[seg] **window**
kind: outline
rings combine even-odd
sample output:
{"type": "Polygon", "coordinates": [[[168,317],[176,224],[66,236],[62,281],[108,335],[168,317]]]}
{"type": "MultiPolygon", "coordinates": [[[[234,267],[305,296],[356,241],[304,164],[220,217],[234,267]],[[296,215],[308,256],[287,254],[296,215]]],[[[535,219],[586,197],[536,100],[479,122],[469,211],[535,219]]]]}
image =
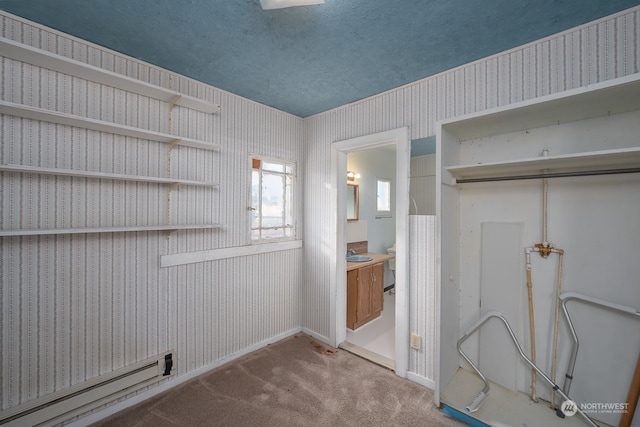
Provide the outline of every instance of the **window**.
{"type": "Polygon", "coordinates": [[[377,181],[377,212],[376,217],[391,217],[391,184],[390,180],[378,178],[377,181]]]}
{"type": "Polygon", "coordinates": [[[390,181],[385,179],[377,179],[377,211],[382,212],[388,212],[391,210],[390,189],[390,181]]]}
{"type": "Polygon", "coordinates": [[[277,240],[289,240],[295,238],[295,231],[293,213],[293,183],[295,175],[295,163],[252,156],[251,161],[252,172],[251,195],[251,241],[255,243],[277,240]]]}

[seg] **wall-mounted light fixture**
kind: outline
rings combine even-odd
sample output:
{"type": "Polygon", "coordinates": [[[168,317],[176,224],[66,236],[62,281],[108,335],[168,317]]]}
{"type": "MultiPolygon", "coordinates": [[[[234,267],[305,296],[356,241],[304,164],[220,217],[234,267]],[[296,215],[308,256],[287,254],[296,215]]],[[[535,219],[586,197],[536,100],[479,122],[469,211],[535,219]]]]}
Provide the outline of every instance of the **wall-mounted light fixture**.
{"type": "Polygon", "coordinates": [[[360,179],[361,175],[358,173],[351,171],[347,171],[347,180],[350,181],[355,181],[356,179],[360,179]]]}
{"type": "Polygon", "coordinates": [[[264,10],[278,9],[296,6],[303,6],[310,5],[323,4],[325,0],[260,0],[261,5],[264,10]]]}

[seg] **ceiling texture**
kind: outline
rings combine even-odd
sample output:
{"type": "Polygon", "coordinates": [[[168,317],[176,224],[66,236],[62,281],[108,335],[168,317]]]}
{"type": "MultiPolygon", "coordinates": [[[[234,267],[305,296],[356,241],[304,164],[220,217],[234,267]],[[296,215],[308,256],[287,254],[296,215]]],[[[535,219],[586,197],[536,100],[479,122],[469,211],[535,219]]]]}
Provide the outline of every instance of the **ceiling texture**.
{"type": "Polygon", "coordinates": [[[325,0],[324,4],[263,11],[258,0],[0,0],[0,9],[56,29],[222,89],[301,117],[306,117],[380,93],[499,52],[548,36],[640,4],[639,0],[325,0]]]}

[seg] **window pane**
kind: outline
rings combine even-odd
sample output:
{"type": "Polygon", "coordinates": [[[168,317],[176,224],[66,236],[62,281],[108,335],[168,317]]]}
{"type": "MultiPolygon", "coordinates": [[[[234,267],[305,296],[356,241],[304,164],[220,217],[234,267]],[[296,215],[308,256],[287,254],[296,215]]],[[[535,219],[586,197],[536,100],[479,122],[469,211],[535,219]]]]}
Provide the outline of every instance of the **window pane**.
{"type": "Polygon", "coordinates": [[[283,164],[267,162],[268,161],[263,161],[262,164],[262,169],[266,171],[283,172],[284,172],[284,166],[283,164]]]}
{"type": "Polygon", "coordinates": [[[390,181],[386,180],[378,180],[377,185],[377,211],[390,211],[391,209],[390,185],[390,181]]]}
{"type": "Polygon", "coordinates": [[[284,225],[284,176],[265,173],[263,173],[262,186],[262,227],[272,227],[284,225]]]}

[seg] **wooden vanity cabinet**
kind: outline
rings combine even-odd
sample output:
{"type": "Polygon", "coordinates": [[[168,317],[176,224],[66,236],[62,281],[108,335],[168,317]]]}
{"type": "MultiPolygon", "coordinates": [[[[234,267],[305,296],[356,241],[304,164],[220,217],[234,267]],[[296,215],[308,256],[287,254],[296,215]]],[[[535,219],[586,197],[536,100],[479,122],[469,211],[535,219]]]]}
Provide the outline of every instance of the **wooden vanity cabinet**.
{"type": "Polygon", "coordinates": [[[347,271],[347,327],[354,330],[379,316],[383,309],[384,275],[384,262],[347,271]]]}

